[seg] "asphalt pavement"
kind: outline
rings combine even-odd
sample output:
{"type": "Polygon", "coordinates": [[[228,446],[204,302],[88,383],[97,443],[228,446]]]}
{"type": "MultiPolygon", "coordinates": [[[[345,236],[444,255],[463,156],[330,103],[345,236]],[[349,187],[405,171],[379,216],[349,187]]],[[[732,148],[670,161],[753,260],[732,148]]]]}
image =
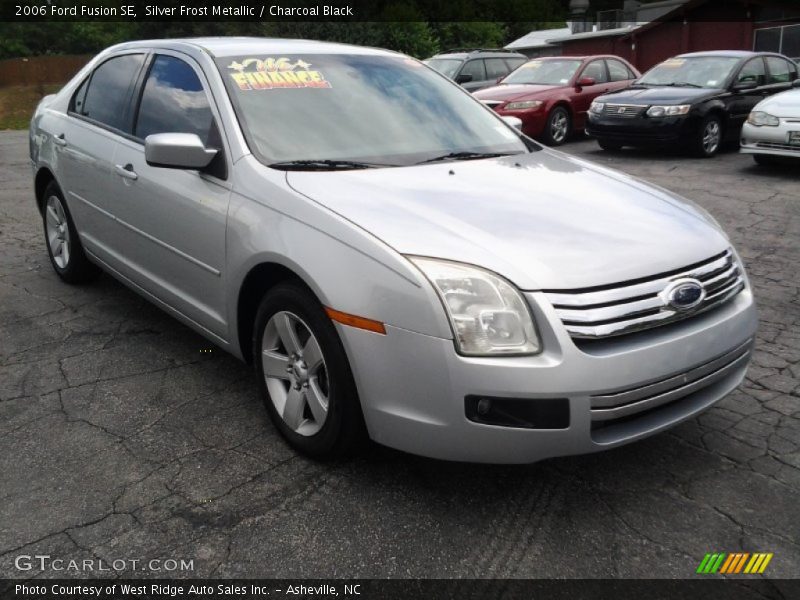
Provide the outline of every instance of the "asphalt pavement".
{"type": "Polygon", "coordinates": [[[360,458],[335,464],[317,464],[291,452],[268,421],[250,370],[106,275],[85,288],[62,284],[50,267],[33,198],[26,131],[0,134],[0,577],[116,576],[245,577],[691,577],[706,552],[774,552],[765,578],[800,576],[800,170],[795,166],[764,169],[732,150],[711,161],[642,151],[602,152],[592,141],[572,141],[563,150],[646,179],[697,201],[719,220],[744,258],[760,307],[760,326],[753,364],[744,385],[704,415],[645,441],[596,455],[555,459],[520,467],[455,464],[425,459],[374,446],[360,458]],[[53,569],[55,559],[111,564],[122,567],[105,573],[53,569]],[[20,556],[50,555],[44,570],[20,556]]]}

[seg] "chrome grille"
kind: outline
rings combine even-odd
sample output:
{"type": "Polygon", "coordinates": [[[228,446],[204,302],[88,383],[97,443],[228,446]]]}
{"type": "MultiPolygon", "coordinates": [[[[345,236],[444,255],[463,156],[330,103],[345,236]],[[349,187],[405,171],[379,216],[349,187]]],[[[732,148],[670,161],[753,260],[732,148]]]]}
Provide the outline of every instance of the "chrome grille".
{"type": "Polygon", "coordinates": [[[747,362],[751,353],[752,341],[750,340],[737,348],[711,361],[674,376],[638,387],[591,397],[591,413],[593,421],[606,421],[625,417],[669,403],[714,383],[747,362]]]}
{"type": "Polygon", "coordinates": [[[632,118],[640,115],[646,107],[638,105],[610,104],[606,103],[604,109],[604,114],[612,116],[628,118],[632,118]]]}
{"type": "Polygon", "coordinates": [[[758,142],[756,145],[757,147],[766,149],[783,150],[792,152],[796,152],[800,153],[800,145],[793,145],[780,143],[762,142],[758,142]]]}
{"type": "Polygon", "coordinates": [[[572,291],[548,291],[544,292],[572,337],[595,339],[615,336],[655,327],[691,317],[729,301],[745,288],[742,272],[730,249],[707,260],[673,272],[616,286],[608,286],[572,291]],[[683,311],[673,308],[664,296],[664,292],[671,283],[683,279],[694,279],[702,284],[705,294],[699,305],[690,310],[683,311]]]}

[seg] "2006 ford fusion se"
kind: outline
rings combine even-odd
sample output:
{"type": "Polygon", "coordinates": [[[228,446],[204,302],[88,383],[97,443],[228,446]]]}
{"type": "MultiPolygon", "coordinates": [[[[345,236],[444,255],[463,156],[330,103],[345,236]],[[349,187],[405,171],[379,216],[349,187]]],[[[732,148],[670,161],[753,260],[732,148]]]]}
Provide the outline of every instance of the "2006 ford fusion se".
{"type": "Polygon", "coordinates": [[[44,99],[33,116],[30,137],[36,196],[52,265],[64,282],[80,283],[105,270],[224,349],[254,365],[266,407],[277,429],[295,449],[319,458],[348,454],[365,438],[416,454],[461,461],[520,463],[611,448],[662,431],[712,406],[743,381],[757,325],[752,291],[737,253],[712,217],[695,204],[639,180],[537,145],[451,82],[412,58],[388,51],[320,42],[237,38],[128,42],[103,51],[57,94],[44,99]]]}

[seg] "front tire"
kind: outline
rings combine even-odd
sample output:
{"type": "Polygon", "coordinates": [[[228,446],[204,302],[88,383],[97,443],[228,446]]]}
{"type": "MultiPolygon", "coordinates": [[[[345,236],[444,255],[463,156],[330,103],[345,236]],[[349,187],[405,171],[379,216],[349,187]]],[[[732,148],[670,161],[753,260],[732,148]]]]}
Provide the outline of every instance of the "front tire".
{"type": "Polygon", "coordinates": [[[559,146],[565,143],[571,133],[571,118],[569,112],[563,107],[560,106],[553,109],[549,114],[543,135],[543,141],[549,146],[559,146]]]}
{"type": "Polygon", "coordinates": [[[366,437],[363,418],[352,373],[344,349],[334,326],[317,299],[305,288],[293,283],[282,283],[270,290],[263,299],[257,313],[252,344],[259,389],[273,424],[292,447],[302,453],[316,459],[331,459],[349,455],[358,449],[366,437]]]}
{"type": "Polygon", "coordinates": [[[64,281],[70,284],[76,284],[85,283],[94,279],[99,275],[100,269],[88,260],[85,254],[72,218],[62,194],[57,184],[53,181],[46,188],[44,194],[42,217],[46,244],[50,261],[57,275],[64,281]]]}
{"type": "Polygon", "coordinates": [[[721,119],[715,115],[709,115],[704,119],[694,142],[694,146],[693,150],[695,155],[702,158],[712,158],[719,152],[723,139],[723,125],[721,119]]]}

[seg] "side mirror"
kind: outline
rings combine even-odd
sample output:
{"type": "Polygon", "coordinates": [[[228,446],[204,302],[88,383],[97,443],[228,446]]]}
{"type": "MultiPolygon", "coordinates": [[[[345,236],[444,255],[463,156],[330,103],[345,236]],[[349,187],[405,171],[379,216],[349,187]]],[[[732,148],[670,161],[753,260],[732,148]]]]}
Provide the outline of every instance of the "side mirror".
{"type": "Polygon", "coordinates": [[[591,77],[582,77],[576,82],[576,86],[581,88],[586,87],[590,87],[596,85],[596,80],[591,77]]]}
{"type": "Polygon", "coordinates": [[[157,167],[183,169],[202,169],[208,166],[219,150],[206,148],[197,134],[181,133],[161,133],[147,136],[145,140],[145,159],[148,165],[157,167]]]}
{"type": "Polygon", "coordinates": [[[522,130],[523,122],[520,118],[512,116],[502,116],[501,119],[507,124],[516,129],[520,131],[522,130]]]}
{"type": "Polygon", "coordinates": [[[495,83],[498,84],[505,78],[505,76],[501,76],[496,79],[495,83]]]}
{"type": "Polygon", "coordinates": [[[473,76],[470,74],[460,74],[455,79],[456,83],[460,84],[467,83],[473,81],[473,76]]]}
{"type": "Polygon", "coordinates": [[[757,81],[753,80],[737,82],[733,85],[733,91],[745,91],[754,89],[758,87],[757,81]]]}

